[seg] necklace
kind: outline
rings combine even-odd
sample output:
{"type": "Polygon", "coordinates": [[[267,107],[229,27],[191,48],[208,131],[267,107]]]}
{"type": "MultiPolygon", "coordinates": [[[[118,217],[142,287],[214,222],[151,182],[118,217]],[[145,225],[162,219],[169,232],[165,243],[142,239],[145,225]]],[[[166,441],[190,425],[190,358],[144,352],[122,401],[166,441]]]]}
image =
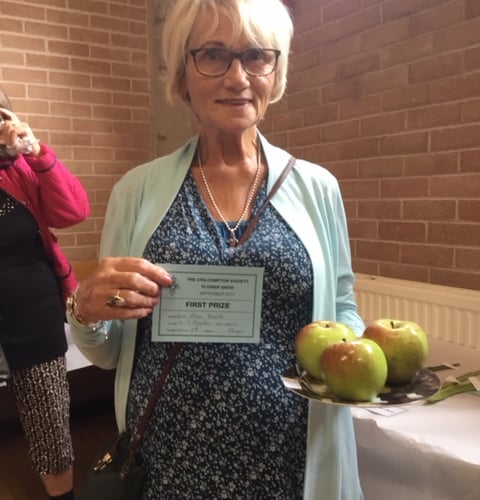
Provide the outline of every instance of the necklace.
{"type": "Polygon", "coordinates": [[[220,218],[226,227],[230,234],[228,241],[230,247],[234,247],[238,244],[238,240],[236,236],[236,231],[239,227],[241,223],[245,218],[253,199],[260,175],[260,148],[257,146],[257,166],[254,180],[248,194],[243,211],[235,226],[231,227],[223,215],[218,206],[208,183],[206,177],[201,161],[199,149],[197,147],[197,156],[201,175],[208,195],[212,204],[220,218]]]}

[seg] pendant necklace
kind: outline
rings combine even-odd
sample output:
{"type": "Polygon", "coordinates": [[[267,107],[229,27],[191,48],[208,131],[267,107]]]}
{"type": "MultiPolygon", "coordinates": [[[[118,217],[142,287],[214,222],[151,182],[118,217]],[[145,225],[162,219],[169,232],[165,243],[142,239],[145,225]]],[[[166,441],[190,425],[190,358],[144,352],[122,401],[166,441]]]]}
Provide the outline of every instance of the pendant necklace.
{"type": "Polygon", "coordinates": [[[197,147],[197,154],[198,162],[202,179],[211,202],[214,208],[230,234],[230,238],[228,240],[229,247],[235,247],[239,241],[236,236],[236,231],[245,218],[253,199],[257,186],[260,175],[260,148],[257,146],[257,166],[254,180],[247,196],[244,208],[240,217],[235,226],[231,227],[221,212],[216,202],[207,180],[201,161],[199,149],[197,147]]]}

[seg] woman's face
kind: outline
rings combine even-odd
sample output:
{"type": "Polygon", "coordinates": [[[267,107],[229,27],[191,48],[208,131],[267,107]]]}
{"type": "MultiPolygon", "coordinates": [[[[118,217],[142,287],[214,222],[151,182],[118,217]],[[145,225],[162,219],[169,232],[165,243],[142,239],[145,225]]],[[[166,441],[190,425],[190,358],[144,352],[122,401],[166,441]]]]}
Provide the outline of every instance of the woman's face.
{"type": "MultiPolygon", "coordinates": [[[[188,54],[185,71],[184,90],[188,96],[192,109],[200,123],[203,130],[221,133],[240,133],[256,126],[263,117],[267,109],[275,82],[275,71],[266,76],[251,77],[245,72],[239,59],[233,59],[231,66],[224,75],[215,77],[204,76],[197,71],[192,55],[188,54]]],[[[224,48],[234,52],[252,48],[243,37],[232,45],[231,41],[232,35],[231,23],[225,15],[220,14],[219,25],[213,34],[207,38],[204,34],[211,28],[211,21],[207,16],[203,16],[198,19],[190,38],[188,50],[213,47],[224,48]]]]}

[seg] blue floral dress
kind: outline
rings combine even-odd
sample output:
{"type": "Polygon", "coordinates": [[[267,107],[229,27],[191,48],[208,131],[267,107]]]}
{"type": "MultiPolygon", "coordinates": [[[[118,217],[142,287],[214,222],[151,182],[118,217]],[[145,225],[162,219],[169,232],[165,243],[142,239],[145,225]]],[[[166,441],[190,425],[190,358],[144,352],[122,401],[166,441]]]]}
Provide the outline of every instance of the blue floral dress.
{"type": "MultiPolygon", "coordinates": [[[[142,442],[140,453],[146,465],[147,476],[143,500],[228,499],[274,499],[293,500],[302,498],[305,460],[308,402],[284,388],[279,375],[295,363],[294,342],[297,331],[312,318],[313,280],[310,260],[300,240],[269,203],[250,238],[241,246],[229,249],[227,241],[230,235],[223,224],[213,220],[199,193],[193,176],[189,173],[170,209],[151,238],[143,256],[153,262],[264,267],[260,344],[185,343],[173,365],[142,442]]],[[[151,342],[151,317],[139,321],[135,360],[127,409],[127,426],[133,431],[173,344],[151,342]]],[[[255,201],[254,211],[258,210],[267,195],[265,181],[255,201]]],[[[239,229],[238,238],[245,227],[245,222],[239,229]]]]}

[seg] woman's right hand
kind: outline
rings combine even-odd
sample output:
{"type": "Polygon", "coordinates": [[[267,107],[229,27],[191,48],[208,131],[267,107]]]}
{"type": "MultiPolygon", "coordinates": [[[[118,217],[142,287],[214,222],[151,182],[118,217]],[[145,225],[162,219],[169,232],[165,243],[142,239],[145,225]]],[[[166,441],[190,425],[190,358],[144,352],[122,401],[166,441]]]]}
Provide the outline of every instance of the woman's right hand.
{"type": "Polygon", "coordinates": [[[102,320],[143,318],[152,312],[154,306],[158,303],[162,288],[171,286],[173,282],[172,277],[162,268],[142,258],[130,257],[109,257],[101,260],[93,273],[86,279],[80,283],[76,293],[76,311],[84,324],[92,323],[102,320]]]}
{"type": "Polygon", "coordinates": [[[39,143],[28,124],[20,121],[14,112],[0,107],[0,144],[5,145],[9,154],[13,157],[21,153],[26,154],[30,154],[33,156],[38,156],[41,149],[39,143]]]}

